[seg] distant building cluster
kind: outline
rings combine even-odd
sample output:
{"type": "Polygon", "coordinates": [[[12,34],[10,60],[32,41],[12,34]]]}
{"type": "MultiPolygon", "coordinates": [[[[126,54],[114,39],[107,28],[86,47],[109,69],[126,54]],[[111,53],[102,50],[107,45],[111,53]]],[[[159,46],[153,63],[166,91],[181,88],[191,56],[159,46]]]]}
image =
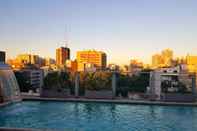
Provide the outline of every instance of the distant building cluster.
{"type": "MultiPolygon", "coordinates": [[[[84,50],[76,52],[76,58],[72,60],[71,57],[71,53],[70,48],[66,47],[61,47],[56,49],[56,60],[49,58],[43,58],[37,55],[31,54],[20,54],[14,59],[7,60],[7,63],[12,67],[14,71],[19,73],[26,77],[28,82],[31,86],[31,89],[40,89],[43,85],[43,78],[52,72],[57,72],[64,71],[69,72],[73,74],[77,72],[86,72],[105,71],[109,71],[118,72],[124,75],[130,76],[130,77],[134,76],[138,76],[142,73],[149,73],[145,70],[151,71],[150,76],[150,86],[152,94],[161,95],[162,97],[161,91],[159,91],[163,89],[162,84],[167,85],[165,91],[170,92],[177,91],[178,89],[177,87],[181,85],[180,81],[184,82],[187,85],[191,85],[190,74],[197,74],[197,56],[187,54],[189,55],[185,57],[176,58],[172,50],[170,49],[166,49],[157,54],[152,55],[152,65],[145,64],[138,59],[132,58],[128,64],[128,65],[107,64],[107,55],[104,51],[90,50],[84,50]]],[[[1,62],[5,61],[5,52],[0,52],[0,60],[1,62]]],[[[192,89],[189,87],[185,87],[189,90],[192,89]]]]}
{"type": "MultiPolygon", "coordinates": [[[[7,60],[7,62],[12,68],[15,72],[20,74],[26,78],[28,79],[26,80],[31,86],[30,88],[35,90],[41,88],[43,85],[43,78],[48,74],[55,71],[67,71],[72,73],[79,72],[88,71],[92,71],[105,70],[107,66],[107,54],[101,51],[91,50],[78,51],[76,54],[76,59],[72,60],[71,59],[70,52],[70,48],[66,47],[61,47],[56,49],[56,60],[53,59],[48,57],[49,58],[43,58],[38,55],[30,54],[20,54],[15,57],[17,58],[7,60]]],[[[0,52],[0,61],[5,61],[5,52],[0,52]]]]}
{"type": "Polygon", "coordinates": [[[42,67],[43,66],[48,65],[55,64],[55,60],[54,60],[50,58],[42,58],[37,55],[29,54],[22,54],[18,55],[15,59],[11,59],[7,60],[7,63],[11,65],[14,70],[19,70],[23,68],[25,68],[25,66],[29,65],[33,65],[37,67],[38,68],[42,67]]]}

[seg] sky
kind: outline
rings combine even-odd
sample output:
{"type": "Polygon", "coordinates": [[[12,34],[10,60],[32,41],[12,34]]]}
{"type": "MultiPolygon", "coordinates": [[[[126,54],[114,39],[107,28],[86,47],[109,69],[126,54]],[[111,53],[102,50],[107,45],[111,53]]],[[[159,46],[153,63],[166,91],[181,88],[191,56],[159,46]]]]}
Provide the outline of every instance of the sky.
{"type": "Polygon", "coordinates": [[[72,59],[76,58],[76,51],[87,49],[92,49],[104,51],[107,55],[108,63],[124,64],[128,64],[130,59],[140,59],[146,63],[150,63],[152,54],[159,53],[162,49],[171,48],[174,52],[175,56],[184,56],[189,53],[190,54],[197,55],[197,0],[0,0],[0,50],[4,50],[7,54],[7,58],[14,58],[17,54],[24,53],[28,53],[37,54],[43,57],[50,57],[55,58],[55,49],[61,46],[67,45],[71,50],[72,59]]]}

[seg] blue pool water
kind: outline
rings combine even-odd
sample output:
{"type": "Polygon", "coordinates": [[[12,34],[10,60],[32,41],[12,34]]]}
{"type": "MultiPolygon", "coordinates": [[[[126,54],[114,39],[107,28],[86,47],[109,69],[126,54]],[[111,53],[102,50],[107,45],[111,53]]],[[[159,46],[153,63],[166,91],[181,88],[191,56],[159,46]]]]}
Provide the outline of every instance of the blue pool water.
{"type": "Polygon", "coordinates": [[[10,127],[29,128],[54,129],[62,131],[66,130],[71,131],[197,131],[197,108],[193,107],[183,107],[161,106],[155,106],[131,105],[99,103],[79,103],[69,102],[33,101],[26,101],[14,104],[4,107],[0,107],[0,127],[10,127]]]}

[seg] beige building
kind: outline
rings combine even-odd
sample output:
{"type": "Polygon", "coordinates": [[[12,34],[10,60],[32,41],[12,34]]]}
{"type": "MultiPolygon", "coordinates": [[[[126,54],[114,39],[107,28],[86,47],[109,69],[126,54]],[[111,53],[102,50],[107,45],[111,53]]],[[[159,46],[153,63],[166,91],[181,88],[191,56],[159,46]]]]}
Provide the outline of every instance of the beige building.
{"type": "Polygon", "coordinates": [[[85,65],[92,65],[90,66],[94,65],[94,67],[96,67],[98,69],[105,69],[107,64],[107,58],[106,53],[102,52],[103,51],[88,50],[86,51],[78,51],[77,54],[78,69],[82,70],[83,69],[87,66],[85,65]]]}
{"type": "Polygon", "coordinates": [[[189,72],[197,72],[197,56],[195,56],[187,55],[186,58],[186,62],[188,69],[189,72]]]}
{"type": "Polygon", "coordinates": [[[170,49],[166,49],[162,51],[161,54],[156,54],[152,56],[152,67],[154,68],[165,67],[169,67],[173,65],[173,51],[170,49]]]}
{"type": "Polygon", "coordinates": [[[171,66],[172,65],[173,57],[173,51],[170,49],[166,49],[162,51],[161,56],[162,54],[163,64],[166,66],[171,66]]]}
{"type": "Polygon", "coordinates": [[[186,57],[186,61],[188,65],[197,65],[197,56],[195,56],[187,55],[186,57]]]}
{"type": "Polygon", "coordinates": [[[161,67],[163,62],[162,60],[162,56],[160,54],[156,54],[152,56],[152,67],[155,68],[161,67]]]}

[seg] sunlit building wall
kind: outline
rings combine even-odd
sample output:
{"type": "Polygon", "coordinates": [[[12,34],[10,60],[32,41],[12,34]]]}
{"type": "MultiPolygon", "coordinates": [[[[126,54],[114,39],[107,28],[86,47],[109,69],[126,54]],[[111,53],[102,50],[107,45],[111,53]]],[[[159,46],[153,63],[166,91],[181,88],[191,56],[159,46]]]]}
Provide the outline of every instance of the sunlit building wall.
{"type": "MultiPolygon", "coordinates": [[[[77,54],[77,61],[79,65],[80,66],[84,65],[85,64],[92,64],[98,69],[105,69],[106,67],[107,62],[107,58],[106,53],[102,52],[103,51],[88,50],[86,51],[78,51],[77,54]]],[[[80,67],[79,67],[79,69],[83,69],[80,67]]]]}
{"type": "Polygon", "coordinates": [[[75,72],[76,72],[78,68],[78,64],[76,60],[72,61],[73,60],[67,60],[66,63],[66,67],[68,71],[69,69],[69,71],[74,73],[75,72]]]}
{"type": "Polygon", "coordinates": [[[20,69],[24,67],[26,66],[24,65],[30,64],[34,65],[38,67],[39,67],[43,65],[43,59],[38,56],[39,55],[25,54],[21,54],[19,55],[14,59],[7,60],[7,62],[12,68],[18,70],[16,69],[20,69]]]}
{"type": "Polygon", "coordinates": [[[194,56],[188,55],[187,54],[186,61],[188,68],[189,72],[197,72],[197,56],[194,56]]]}
{"type": "Polygon", "coordinates": [[[197,56],[195,56],[187,55],[186,60],[187,64],[190,65],[197,65],[197,56]]]}
{"type": "Polygon", "coordinates": [[[162,54],[163,64],[166,66],[172,66],[173,58],[173,51],[170,49],[166,49],[162,51],[161,56],[162,54]]]}
{"type": "Polygon", "coordinates": [[[156,54],[152,56],[152,66],[153,68],[157,68],[161,66],[163,62],[162,57],[160,54],[156,54]]]}
{"type": "Polygon", "coordinates": [[[40,59],[38,55],[26,54],[21,54],[17,56],[16,59],[18,62],[25,64],[40,64],[40,59]]]}
{"type": "Polygon", "coordinates": [[[61,47],[57,49],[56,50],[56,64],[62,66],[60,65],[65,65],[66,63],[65,64],[66,60],[69,60],[70,58],[70,49],[66,47],[61,47]]]}
{"type": "Polygon", "coordinates": [[[166,49],[162,51],[161,54],[156,54],[152,56],[152,67],[155,68],[166,67],[170,67],[174,65],[173,56],[173,51],[169,49],[166,49]]]}

